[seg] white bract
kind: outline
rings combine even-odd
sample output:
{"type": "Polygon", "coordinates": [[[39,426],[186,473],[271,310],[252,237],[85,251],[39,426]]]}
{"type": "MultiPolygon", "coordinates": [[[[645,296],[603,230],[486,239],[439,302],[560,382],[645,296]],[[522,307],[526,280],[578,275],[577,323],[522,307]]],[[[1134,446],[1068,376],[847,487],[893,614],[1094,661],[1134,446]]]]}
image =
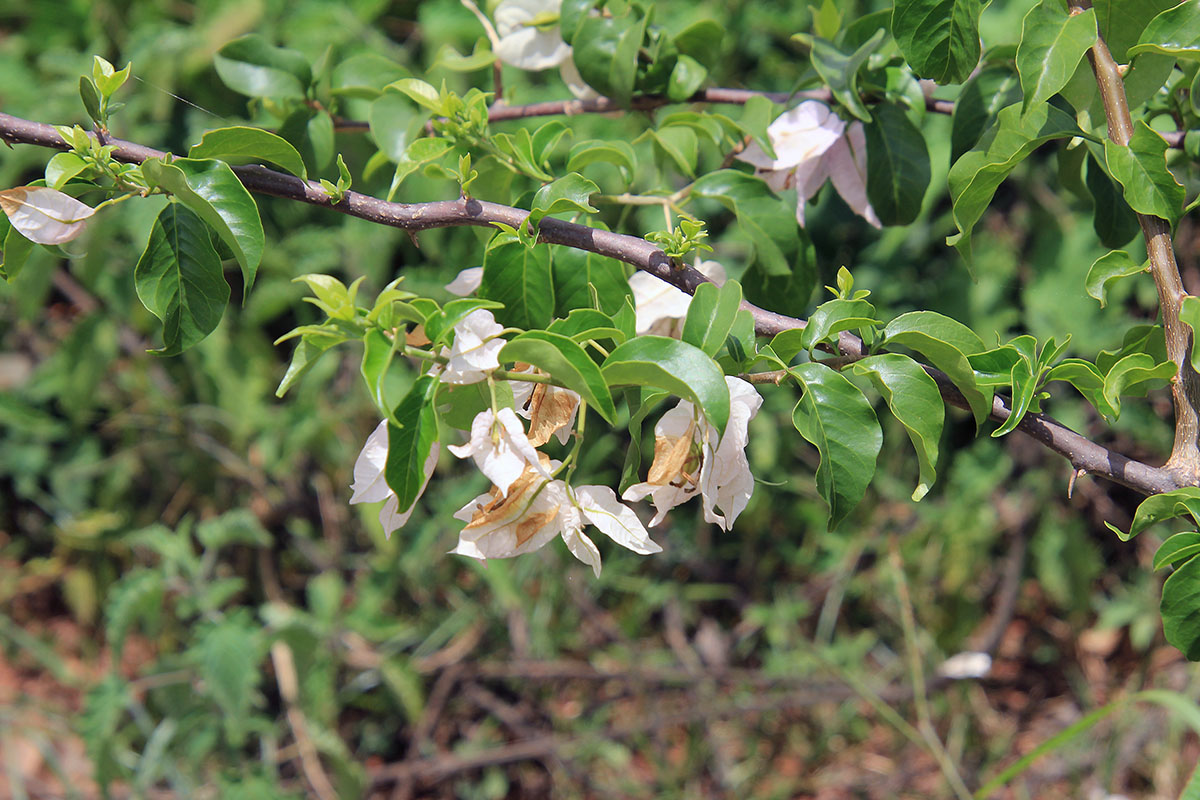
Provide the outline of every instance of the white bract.
{"type": "Polygon", "coordinates": [[[523,69],[536,71],[558,66],[570,56],[571,48],[563,41],[557,21],[562,0],[503,0],[496,8],[494,14],[495,28],[500,40],[495,45],[496,56],[503,62],[523,69]]]}
{"type": "Polygon", "coordinates": [[[485,309],[477,309],[469,314],[454,327],[455,336],[442,377],[443,382],[455,384],[467,384],[479,382],[485,378],[487,373],[499,367],[498,354],[505,344],[505,340],[498,338],[503,329],[495,320],[491,312],[485,309]]]}
{"type": "MultiPolygon", "coordinates": [[[[539,470],[528,465],[506,496],[495,489],[474,499],[456,513],[455,517],[468,523],[460,534],[459,542],[451,552],[485,561],[489,558],[509,558],[539,549],[559,535],[575,557],[592,567],[595,575],[599,577],[601,564],[598,548],[582,531],[585,524],[592,524],[619,544],[637,553],[645,555],[661,551],[631,509],[619,502],[610,487],[584,486],[570,490],[563,481],[546,479],[539,470]]],[[[559,464],[547,459],[539,466],[555,470],[559,464]]]]}
{"type": "Polygon", "coordinates": [[[777,157],[771,159],[757,143],[752,143],[737,158],[753,165],[759,175],[776,191],[795,189],[797,193],[797,220],[803,227],[806,203],[829,179],[851,209],[877,228],[882,226],[868,200],[866,186],[866,152],[865,133],[861,122],[856,121],[848,125],[821,102],[809,99],[779,117],[768,128],[768,135],[777,157]]]}
{"type": "MultiPolygon", "coordinates": [[[[529,440],[535,447],[547,443],[551,435],[555,435],[561,444],[566,445],[577,416],[581,397],[574,391],[549,384],[515,380],[511,384],[517,414],[530,421],[529,440]]],[[[516,371],[537,372],[532,367],[516,371]]]]}
{"type": "MultiPolygon", "coordinates": [[[[415,500],[409,508],[401,512],[398,507],[398,498],[386,483],[385,475],[388,447],[387,421],[383,420],[369,436],[354,465],[354,480],[350,504],[387,501],[380,512],[379,518],[386,537],[407,523],[416,504],[415,500]]],[[[440,448],[435,442],[424,465],[424,481],[417,497],[423,494],[438,459],[440,448]]]]}
{"type": "MultiPolygon", "coordinates": [[[[679,321],[685,318],[692,296],[647,272],[638,270],[629,280],[636,312],[635,329],[639,335],[651,334],[678,337],[681,331],[679,321]]],[[[724,284],[726,277],[725,269],[717,261],[702,261],[695,265],[699,271],[719,286],[724,284]]]]}
{"type": "Polygon", "coordinates": [[[8,217],[11,224],[24,237],[36,243],[46,245],[59,245],[72,240],[82,233],[87,220],[95,213],[94,209],[60,191],[43,187],[18,187],[0,192],[0,207],[8,217]]]}
{"type": "Polygon", "coordinates": [[[748,440],[748,424],[761,406],[762,398],[751,384],[728,375],[725,380],[730,391],[731,409],[724,437],[719,438],[716,429],[702,418],[691,402],[683,401],[664,415],[655,426],[655,455],[646,481],[629,487],[623,495],[623,500],[636,501],[649,496],[657,509],[650,526],[659,524],[669,510],[700,494],[705,519],[728,531],[746,506],[753,492],[754,482],[744,451],[748,440]]]}
{"type": "Polygon", "coordinates": [[[469,443],[460,446],[450,445],[449,450],[459,458],[472,458],[479,469],[498,489],[501,496],[505,496],[527,467],[531,467],[546,479],[552,477],[540,460],[538,452],[530,443],[521,422],[511,408],[501,408],[498,413],[489,408],[481,412],[473,420],[469,443]]]}
{"type": "Polygon", "coordinates": [[[483,273],[483,267],[473,267],[464,269],[449,283],[445,285],[444,289],[457,296],[462,297],[474,293],[481,285],[483,273]]]}

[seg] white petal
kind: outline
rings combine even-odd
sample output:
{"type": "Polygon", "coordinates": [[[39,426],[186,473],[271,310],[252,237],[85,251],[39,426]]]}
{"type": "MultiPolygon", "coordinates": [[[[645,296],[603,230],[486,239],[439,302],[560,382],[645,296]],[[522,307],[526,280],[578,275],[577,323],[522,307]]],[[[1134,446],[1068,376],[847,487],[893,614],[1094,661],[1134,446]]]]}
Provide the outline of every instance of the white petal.
{"type": "Polygon", "coordinates": [[[475,292],[481,284],[483,273],[483,267],[471,267],[460,271],[453,281],[445,285],[444,289],[457,296],[466,296],[475,292]]]}
{"type": "Polygon", "coordinates": [[[786,112],[770,124],[767,133],[778,158],[772,159],[754,142],[737,158],[765,170],[787,170],[807,160],[818,157],[834,144],[841,135],[844,123],[821,102],[809,100],[786,112]]]}
{"type": "Polygon", "coordinates": [[[390,538],[391,533],[405,525],[410,517],[415,507],[415,503],[406,511],[398,514],[398,498],[393,494],[387,500],[379,513],[379,520],[385,534],[385,538],[390,538]]]}
{"type": "Polygon", "coordinates": [[[633,294],[636,313],[635,328],[638,334],[646,334],[659,320],[670,320],[685,318],[691,297],[679,289],[644,271],[640,271],[629,278],[629,284],[633,294]]]}
{"type": "Polygon", "coordinates": [[[393,493],[386,484],[384,474],[388,446],[387,421],[380,422],[368,438],[354,465],[354,482],[350,504],[377,502],[386,498],[393,493]]]}
{"type": "Polygon", "coordinates": [[[600,94],[583,80],[572,58],[568,57],[559,65],[560,75],[564,83],[572,94],[579,100],[587,100],[599,98],[600,94]]]}
{"type": "Polygon", "coordinates": [[[496,50],[497,57],[503,62],[526,70],[537,71],[548,69],[560,65],[570,54],[570,47],[563,40],[558,26],[543,31],[535,27],[520,27],[501,37],[496,50]]]}
{"type": "Polygon", "coordinates": [[[44,187],[18,187],[0,192],[0,207],[7,215],[13,227],[26,238],[38,244],[49,245],[63,244],[77,237],[83,230],[87,220],[95,213],[94,209],[62,192],[44,187]]]}
{"type": "Polygon", "coordinates": [[[562,539],[572,554],[579,560],[592,567],[595,577],[599,579],[601,572],[601,559],[599,551],[591,540],[579,530],[575,529],[562,532],[562,539]]]}
{"type": "Polygon", "coordinates": [[[536,450],[529,442],[522,426],[513,409],[504,407],[496,416],[490,408],[480,412],[473,421],[469,441],[466,445],[450,446],[451,453],[460,458],[471,457],[484,475],[505,495],[510,487],[524,470],[526,464],[532,465],[540,474],[549,479],[552,475],[541,463],[536,450]],[[498,426],[499,430],[497,438],[493,439],[493,429],[498,426]]]}
{"type": "Polygon", "coordinates": [[[667,513],[676,506],[681,505],[694,497],[698,494],[694,488],[688,487],[666,486],[647,483],[641,483],[630,486],[622,495],[622,499],[629,502],[634,502],[649,496],[657,512],[649,523],[649,527],[657,526],[664,520],[667,513]]]}
{"type": "Polygon", "coordinates": [[[877,228],[881,228],[881,223],[869,202],[866,184],[866,150],[865,133],[861,122],[855,122],[850,125],[844,137],[826,154],[827,168],[834,186],[850,208],[877,228]]]}
{"type": "Polygon", "coordinates": [[[575,488],[575,494],[584,518],[621,546],[643,555],[661,552],[661,547],[651,540],[645,528],[632,509],[620,502],[611,488],[604,486],[583,486],[575,488]]]}
{"type": "Polygon", "coordinates": [[[455,337],[442,379],[446,383],[461,384],[474,383],[484,379],[487,373],[499,367],[498,354],[507,342],[497,337],[505,330],[495,320],[491,312],[485,309],[477,309],[469,314],[454,327],[455,337]]]}

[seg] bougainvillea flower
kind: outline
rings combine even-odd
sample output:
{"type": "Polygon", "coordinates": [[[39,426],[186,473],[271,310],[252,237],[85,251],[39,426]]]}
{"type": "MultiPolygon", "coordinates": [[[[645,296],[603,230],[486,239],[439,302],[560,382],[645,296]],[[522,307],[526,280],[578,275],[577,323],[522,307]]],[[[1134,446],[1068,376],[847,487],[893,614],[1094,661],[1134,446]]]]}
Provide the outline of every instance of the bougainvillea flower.
{"type": "Polygon", "coordinates": [[[705,519],[728,531],[746,506],[753,492],[754,481],[744,452],[748,438],[748,424],[761,406],[762,398],[752,385],[738,378],[726,376],[731,402],[730,417],[723,438],[700,414],[690,401],[682,401],[664,415],[655,426],[655,455],[645,482],[630,486],[622,496],[627,502],[649,497],[657,510],[650,526],[659,525],[668,511],[700,494],[705,519]]]}
{"type": "Polygon", "coordinates": [[[754,166],[758,174],[776,191],[795,189],[797,193],[797,222],[804,227],[806,202],[829,180],[851,209],[877,228],[882,226],[869,202],[866,187],[866,153],[865,132],[861,122],[854,121],[849,126],[823,103],[811,99],[782,114],[768,128],[768,135],[777,157],[772,159],[757,143],[751,143],[737,158],[754,166]]]}
{"type": "Polygon", "coordinates": [[[558,66],[571,55],[571,49],[562,38],[557,22],[562,0],[503,0],[496,8],[494,14],[495,25],[499,40],[495,46],[496,55],[503,62],[523,69],[537,71],[558,66]]]}
{"type": "MultiPolygon", "coordinates": [[[[530,422],[528,436],[530,442],[535,448],[546,443],[555,434],[561,444],[566,445],[576,418],[580,403],[580,396],[574,391],[549,384],[516,380],[511,383],[516,413],[530,422]]],[[[535,371],[531,366],[516,371],[535,371]]]]}
{"type": "MultiPolygon", "coordinates": [[[[407,523],[416,505],[415,501],[406,509],[402,511],[398,508],[398,498],[385,481],[385,472],[388,448],[387,420],[381,421],[368,438],[354,465],[354,479],[350,504],[386,501],[380,512],[379,519],[386,537],[407,523]]],[[[424,480],[416,498],[423,493],[429,481],[440,452],[440,446],[435,442],[424,465],[424,480]]]]}
{"type": "Polygon", "coordinates": [[[510,487],[522,474],[527,467],[532,467],[548,480],[552,476],[540,460],[538,451],[531,445],[520,420],[511,408],[502,408],[495,414],[491,408],[480,412],[473,421],[468,444],[458,446],[450,445],[449,450],[459,458],[472,458],[479,469],[499,490],[500,496],[507,496],[510,487]]]}
{"type": "Polygon", "coordinates": [[[503,331],[503,327],[496,323],[493,314],[485,309],[477,309],[469,314],[454,327],[455,336],[442,377],[443,382],[455,384],[467,384],[479,382],[485,378],[487,373],[499,368],[498,354],[506,342],[498,337],[503,331]]]}

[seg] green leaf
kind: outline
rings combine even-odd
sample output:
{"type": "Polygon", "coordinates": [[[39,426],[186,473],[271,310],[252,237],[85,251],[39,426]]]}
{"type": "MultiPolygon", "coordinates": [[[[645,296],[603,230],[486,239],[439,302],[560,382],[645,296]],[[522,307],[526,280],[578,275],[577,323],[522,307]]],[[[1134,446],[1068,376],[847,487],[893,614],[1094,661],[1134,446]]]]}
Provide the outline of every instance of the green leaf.
{"type": "Polygon", "coordinates": [[[1009,405],[1009,415],[997,429],[990,434],[994,438],[998,438],[1007,434],[1014,430],[1029,409],[1038,388],[1037,375],[1027,358],[1022,358],[1013,365],[1010,375],[1010,381],[1012,388],[1012,395],[1009,405]]]}
{"type": "Polygon", "coordinates": [[[156,352],[163,355],[175,355],[198,343],[216,328],[229,298],[230,290],[224,278],[220,262],[203,221],[186,207],[177,203],[170,203],[159,214],[152,228],[148,244],[134,270],[135,287],[140,300],[163,324],[163,347],[156,352]]]}
{"type": "Polygon", "coordinates": [[[264,234],[257,206],[251,196],[227,164],[219,160],[172,159],[169,164],[157,159],[150,159],[143,163],[142,169],[148,180],[172,193],[211,228],[233,253],[241,268],[244,279],[244,290],[247,295],[253,283],[264,247],[264,234]]]}
{"type": "Polygon", "coordinates": [[[931,79],[941,84],[962,82],[968,77],[978,62],[980,54],[978,22],[982,7],[980,0],[897,0],[893,10],[891,30],[904,57],[919,77],[931,79]]]}
{"type": "Polygon", "coordinates": [[[409,391],[396,407],[388,422],[388,450],[385,471],[385,481],[397,497],[397,513],[404,513],[411,508],[426,483],[425,464],[434,445],[438,440],[437,416],[434,398],[440,384],[435,376],[423,375],[416,380],[409,391]]]}
{"type": "Polygon", "coordinates": [[[106,639],[113,652],[113,657],[119,661],[128,632],[139,619],[151,626],[155,624],[162,609],[165,584],[161,571],[147,569],[137,569],[126,574],[108,590],[104,605],[106,639]]]}
{"type": "Polygon", "coordinates": [[[1200,558],[1191,558],[1175,570],[1164,582],[1160,610],[1163,620],[1163,629],[1166,640],[1178,649],[1191,661],[1200,660],[1200,558]]]}
{"type": "Polygon", "coordinates": [[[1141,502],[1135,512],[1129,533],[1116,532],[1122,541],[1127,541],[1155,524],[1186,515],[1191,517],[1193,524],[1200,524],[1200,487],[1185,487],[1151,496],[1141,502]]]}
{"type": "Polygon", "coordinates": [[[103,120],[103,116],[100,108],[100,97],[97,88],[92,80],[86,76],[81,76],[79,80],[79,93],[87,114],[96,124],[100,124],[103,120]]]}
{"type": "Polygon", "coordinates": [[[1086,186],[1093,199],[1094,210],[1093,227],[1102,244],[1112,249],[1120,249],[1140,232],[1140,226],[1136,216],[1125,200],[1121,192],[1098,161],[1089,155],[1087,163],[1086,186]]]}
{"type": "Polygon", "coordinates": [[[857,83],[859,71],[883,41],[886,31],[880,30],[851,54],[842,53],[832,42],[820,37],[801,34],[794,35],[811,47],[811,62],[813,67],[830,89],[834,98],[853,115],[864,122],[870,122],[872,117],[860,97],[857,83]]]}
{"type": "Polygon", "coordinates": [[[730,405],[728,388],[723,374],[713,359],[697,348],[682,341],[660,336],[639,336],[620,345],[611,352],[602,365],[602,374],[610,387],[629,385],[657,387],[693,402],[704,414],[710,424],[722,434],[728,421],[730,405]]]}
{"type": "Polygon", "coordinates": [[[1189,0],[1158,14],[1147,24],[1140,37],[1137,44],[1128,50],[1128,59],[1146,52],[1165,54],[1188,60],[1200,60],[1200,6],[1193,0],[1189,0]]]}
{"type": "Polygon", "coordinates": [[[866,300],[849,300],[837,298],[818,306],[810,316],[804,329],[797,331],[785,331],[777,335],[771,342],[773,350],[787,362],[802,349],[811,351],[823,342],[832,340],[842,331],[863,329],[881,324],[875,317],[875,307],[866,300]]]}
{"type": "Polygon", "coordinates": [[[721,44],[725,31],[722,25],[712,19],[700,19],[688,25],[674,37],[673,42],[679,53],[690,56],[711,69],[721,57],[721,44]]]}
{"type": "Polygon", "coordinates": [[[245,163],[263,161],[276,165],[302,178],[307,178],[307,171],[299,152],[285,139],[268,131],[251,127],[235,126],[208,131],[202,137],[201,142],[190,148],[189,157],[196,159],[217,159],[232,163],[245,163]]]}
{"type": "Polygon", "coordinates": [[[239,544],[262,548],[272,545],[272,537],[263,527],[256,516],[248,509],[235,509],[204,521],[196,528],[196,537],[206,550],[213,550],[230,545],[239,544]]]}
{"type": "Polygon", "coordinates": [[[311,68],[306,58],[297,51],[272,46],[258,34],[248,34],[225,44],[214,56],[214,65],[222,81],[233,90],[250,97],[303,97],[313,81],[311,68]]]}
{"type": "Polygon", "coordinates": [[[290,143],[301,155],[309,172],[319,172],[327,168],[333,160],[335,132],[332,118],[327,111],[301,107],[290,114],[277,129],[278,135],[290,143]]]}
{"type": "Polygon", "coordinates": [[[603,95],[610,96],[622,105],[627,105],[632,95],[637,75],[639,49],[643,42],[646,19],[632,11],[620,16],[585,16],[577,27],[571,42],[573,49],[572,57],[584,81],[603,95]]]}
{"type": "Polygon", "coordinates": [[[919,465],[919,482],[912,495],[913,501],[919,501],[925,496],[936,479],[939,443],[944,423],[945,407],[935,381],[912,359],[900,354],[880,354],[862,359],[852,364],[854,373],[868,377],[887,403],[892,413],[904,426],[917,453],[919,465]]]}
{"type": "Polygon", "coordinates": [[[1200,533],[1193,531],[1186,531],[1171,535],[1157,550],[1153,560],[1152,569],[1157,570],[1191,557],[1200,553],[1200,533]]]}
{"type": "Polygon", "coordinates": [[[8,227],[3,242],[3,249],[0,253],[0,276],[10,283],[16,279],[23,269],[26,262],[34,247],[34,243],[22,235],[14,228],[10,226],[6,216],[1,227],[8,227]]]}
{"type": "MultiPolygon", "coordinates": [[[[1200,298],[1187,294],[1183,299],[1179,319],[1192,329],[1193,343],[1200,341],[1200,298]]],[[[1193,346],[1191,350],[1191,364],[1195,370],[1200,363],[1200,348],[1193,346]]]]}
{"type": "Polygon", "coordinates": [[[689,305],[682,332],[682,340],[697,347],[708,355],[715,357],[722,347],[733,326],[742,298],[741,287],[737,281],[729,280],[721,288],[711,283],[701,284],[694,293],[689,305]]]}
{"type": "Polygon", "coordinates": [[[1110,285],[1121,279],[1135,275],[1146,270],[1149,262],[1136,263],[1125,250],[1114,250],[1097,259],[1090,267],[1085,280],[1085,289],[1088,295],[1099,301],[1101,308],[1105,306],[1110,285]]]}
{"type": "MultiPolygon", "coordinates": [[[[760,264],[766,276],[781,277],[798,272],[808,273],[811,265],[801,258],[799,237],[794,208],[773,193],[762,179],[730,169],[723,169],[704,175],[693,184],[693,195],[715,199],[736,214],[739,225],[754,248],[756,262],[760,264]]],[[[815,282],[815,273],[810,276],[815,282]]]]}
{"type": "Polygon", "coordinates": [[[690,56],[680,54],[670,75],[666,95],[673,102],[681,102],[685,101],[697,92],[703,84],[708,75],[708,71],[703,64],[690,56]]]}
{"type": "Polygon", "coordinates": [[[318,359],[334,346],[345,339],[336,335],[326,336],[311,334],[303,334],[293,352],[289,366],[275,393],[276,397],[282,398],[291,387],[313,367],[318,359]]]}
{"type": "Polygon", "coordinates": [[[133,698],[128,685],[117,672],[111,671],[108,675],[91,687],[85,695],[83,712],[79,720],[79,729],[93,767],[93,777],[101,787],[105,787],[120,774],[120,765],[116,758],[117,734],[127,709],[133,698]]]}
{"type": "Polygon", "coordinates": [[[992,406],[992,393],[990,389],[983,391],[978,387],[973,369],[966,356],[983,350],[982,340],[971,330],[957,321],[931,311],[918,311],[901,315],[890,322],[883,331],[883,344],[900,345],[921,353],[936,367],[944,372],[966,398],[978,426],[989,417],[992,406]]]}
{"type": "Polygon", "coordinates": [[[393,89],[404,94],[418,104],[440,115],[446,115],[445,105],[438,90],[425,81],[413,78],[405,78],[389,84],[385,89],[393,89]]]}
{"type": "Polygon", "coordinates": [[[1174,225],[1182,214],[1186,191],[1167,167],[1165,156],[1168,144],[1142,120],[1137,120],[1128,146],[1121,146],[1107,139],[1104,144],[1106,161],[1110,174],[1124,189],[1124,198],[1134,211],[1163,219],[1174,225]]]}
{"type": "Polygon", "coordinates": [[[865,125],[867,149],[867,193],[871,206],[884,225],[906,225],[914,221],[920,213],[931,175],[930,157],[923,134],[910,120],[901,106],[889,103],[882,103],[874,107],[874,119],[865,125]]]}
{"type": "Polygon", "coordinates": [[[1093,4],[1099,25],[1099,31],[1117,62],[1123,64],[1131,63],[1132,57],[1128,52],[1130,47],[1137,43],[1148,24],[1156,15],[1179,4],[1180,0],[1094,0],[1093,4]]]}
{"type": "Polygon", "coordinates": [[[1156,363],[1150,355],[1143,353],[1136,353],[1125,357],[1112,366],[1105,376],[1103,395],[1106,401],[1114,410],[1114,418],[1119,416],[1121,395],[1131,394],[1134,388],[1141,387],[1145,389],[1142,385],[1148,383],[1157,384],[1161,381],[1169,381],[1175,376],[1177,371],[1174,363],[1169,361],[1156,363]]]}
{"type": "Polygon", "coordinates": [[[610,315],[618,313],[624,306],[625,298],[633,299],[623,264],[615,259],[568,247],[556,247],[553,251],[553,279],[556,302],[555,317],[565,317],[574,309],[593,308],[593,293],[601,311],[610,315]]]}
{"type": "Polygon", "coordinates": [[[556,319],[547,330],[570,338],[576,342],[582,344],[590,340],[610,339],[619,344],[623,343],[627,338],[610,316],[598,310],[587,308],[577,308],[572,310],[562,319],[556,319]]]}
{"type": "Polygon", "coordinates": [[[554,286],[551,265],[551,250],[545,246],[529,247],[508,237],[503,233],[498,233],[485,249],[483,278],[478,293],[479,297],[502,303],[505,307],[495,313],[502,325],[527,329],[544,328],[549,324],[555,307],[554,286]]]}
{"type": "Polygon", "coordinates": [[[755,95],[746,102],[741,119],[736,123],[742,132],[752,138],[764,151],[771,158],[777,157],[767,131],[776,116],[776,104],[767,97],[760,95],[755,95]]]}
{"type": "Polygon", "coordinates": [[[1024,98],[1022,112],[1047,101],[1068,83],[1085,53],[1097,40],[1097,25],[1094,11],[1090,9],[1078,14],[1071,14],[1056,0],[1043,0],[1026,14],[1023,24],[1021,41],[1017,51],[1016,62],[1024,98]]]}
{"type": "Polygon", "coordinates": [[[599,187],[592,181],[576,173],[571,173],[540,188],[534,197],[528,221],[530,226],[536,227],[542,218],[550,214],[569,212],[598,213],[598,209],[592,207],[588,201],[591,195],[599,192],[599,187]]]}
{"type": "Polygon", "coordinates": [[[54,155],[47,164],[45,171],[45,185],[58,191],[68,182],[89,168],[88,163],[74,152],[65,152],[54,155]]]}
{"type": "Polygon", "coordinates": [[[1040,145],[1054,139],[1086,136],[1067,113],[1051,105],[1038,106],[1022,117],[1020,108],[1015,105],[1004,109],[997,115],[997,121],[978,144],[956,161],[949,171],[948,179],[953,205],[953,214],[959,233],[947,239],[947,243],[956,246],[968,264],[972,262],[970,233],[989,205],[997,188],[1014,168],[1040,145]]]}
{"type": "Polygon", "coordinates": [[[233,746],[240,746],[244,740],[249,719],[250,705],[262,675],[259,665],[262,659],[263,642],[260,630],[251,627],[244,615],[228,617],[200,633],[196,644],[200,671],[206,692],[220,708],[227,736],[233,746]]]}
{"type": "Polygon", "coordinates": [[[681,173],[690,177],[694,176],[697,164],[698,154],[698,140],[695,131],[689,127],[675,125],[647,131],[657,147],[670,158],[681,173]]]}
{"type": "Polygon", "coordinates": [[[877,456],[882,444],[882,432],[872,407],[860,390],[840,373],[820,364],[806,363],[787,370],[803,389],[803,395],[793,410],[793,423],[799,433],[819,450],[820,464],[816,473],[818,491],[830,508],[830,529],[836,528],[862,499],[875,471],[877,456]]]}
{"type": "Polygon", "coordinates": [[[1104,376],[1095,365],[1082,359],[1070,358],[1062,361],[1051,369],[1045,376],[1045,382],[1060,380],[1071,383],[1093,406],[1101,415],[1110,420],[1116,416],[1117,412],[1105,399],[1103,394],[1104,376]]]}
{"type": "Polygon", "coordinates": [[[568,388],[574,391],[610,424],[614,423],[616,412],[615,405],[604,376],[599,368],[578,343],[564,335],[547,331],[531,331],[519,335],[508,342],[500,352],[499,357],[502,362],[523,362],[532,364],[561,382],[568,388]]]}
{"type": "Polygon", "coordinates": [[[952,119],[951,148],[951,161],[957,161],[960,156],[972,148],[980,138],[995,122],[1000,110],[1020,100],[1022,96],[1018,77],[1009,66],[990,66],[983,69],[966,82],[955,103],[952,119]]]}
{"type": "Polygon", "coordinates": [[[742,275],[743,294],[747,300],[765,309],[793,316],[800,314],[809,304],[816,279],[815,255],[811,244],[805,239],[796,269],[792,274],[784,276],[768,276],[760,263],[751,264],[742,275]]]}
{"type": "Polygon", "coordinates": [[[486,38],[481,38],[476,41],[471,55],[464,55],[449,44],[443,45],[430,69],[441,67],[457,72],[471,72],[491,66],[496,60],[496,55],[492,51],[486,38]]]}
{"type": "Polygon", "coordinates": [[[587,166],[596,163],[608,164],[619,169],[626,183],[631,182],[637,166],[636,155],[631,145],[620,139],[612,140],[586,140],[572,146],[568,158],[566,168],[568,172],[578,172],[587,166]]]}
{"type": "Polygon", "coordinates": [[[360,370],[377,408],[386,413],[388,406],[384,397],[385,379],[399,344],[399,337],[389,339],[379,328],[371,328],[363,337],[363,353],[361,361],[360,370]]]}

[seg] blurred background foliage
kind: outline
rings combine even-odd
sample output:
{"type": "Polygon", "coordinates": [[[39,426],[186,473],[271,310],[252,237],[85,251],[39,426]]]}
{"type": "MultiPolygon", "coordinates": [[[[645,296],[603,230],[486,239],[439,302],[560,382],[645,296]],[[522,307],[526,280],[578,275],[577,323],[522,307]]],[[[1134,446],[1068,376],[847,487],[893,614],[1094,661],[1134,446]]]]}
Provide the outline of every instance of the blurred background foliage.
{"type": "MultiPolygon", "coordinates": [[[[349,350],[326,359],[281,402],[273,396],[291,352],[274,338],[316,316],[292,278],[313,271],[366,280],[367,296],[401,273],[410,289],[435,293],[462,268],[479,264],[486,233],[472,229],[428,230],[414,243],[403,233],[307,206],[259,197],[269,243],[254,291],[206,341],[176,359],[151,356],[157,324],[135,299],[131,272],[158,207],[153,201],[123,204],[57,257],[37,251],[15,284],[0,284],[0,768],[12,796],[90,795],[111,782],[117,794],[197,796],[621,796],[941,796],[949,793],[930,748],[876,706],[878,692],[914,721],[912,655],[930,676],[950,654],[990,645],[997,659],[989,678],[934,691],[927,720],[972,786],[1103,701],[1151,684],[1197,694],[1196,672],[1161,642],[1150,534],[1123,546],[1101,522],[1127,526],[1136,496],[1081,478],[1068,498],[1068,465],[1017,435],[993,441],[957,411],[947,423],[937,486],[919,506],[909,500],[917,466],[901,430],[888,431],[876,486],[839,532],[828,533],[813,482],[816,453],[790,431],[791,394],[768,390],[748,450],[761,484],[734,532],[722,534],[684,507],[655,533],[665,552],[649,558],[608,551],[599,581],[559,547],[485,567],[447,555],[457,528],[448,514],[482,490],[481,477],[446,457],[407,528],[385,541],[372,508],[347,506],[353,460],[376,420],[349,350]]],[[[222,85],[211,63],[220,45],[249,31],[333,65],[366,53],[389,59],[397,70],[464,90],[491,77],[432,67],[445,45],[469,53],[482,31],[457,0],[420,2],[11,0],[0,9],[0,110],[31,120],[86,124],[76,85],[95,53],[134,70],[113,134],[179,154],[211,127],[272,121],[222,85]]],[[[915,225],[875,232],[826,188],[807,217],[823,284],[844,264],[886,315],[927,307],[967,322],[989,342],[1021,333],[1071,338],[1073,355],[1117,346],[1131,320],[1151,320],[1156,304],[1150,281],[1123,282],[1103,310],[1082,291],[1088,265],[1104,252],[1078,199],[1059,183],[1054,150],[1037,153],[1004,185],[978,233],[973,276],[948,247],[949,118],[926,115],[935,185],[915,225]]],[[[1012,797],[1097,791],[1168,797],[1181,784],[1198,748],[1160,714],[1123,714],[1027,773],[1012,797]]],[[[788,92],[804,57],[789,35],[812,28],[804,3],[661,1],[656,19],[673,31],[706,16],[727,31],[712,84],[788,92]]],[[[1156,392],[1109,429],[1065,388],[1048,405],[1061,420],[1137,458],[1160,459],[1170,450],[1170,397],[1156,392]]],[[[993,2],[981,18],[986,46],[1015,42],[1029,1],[993,2]]],[[[569,96],[557,74],[505,70],[509,103],[569,96]]],[[[638,135],[647,115],[570,117],[574,139],[638,135]]],[[[50,152],[23,146],[0,152],[0,186],[38,179],[50,152]]],[[[336,136],[361,191],[385,195],[388,176],[357,177],[376,146],[359,130],[336,136]]],[[[735,278],[745,250],[719,206],[707,207],[716,255],[735,278]]],[[[584,471],[615,484],[627,442],[616,434],[587,449],[584,471]]],[[[1177,236],[1186,284],[1198,286],[1194,224],[1185,218],[1177,236]]],[[[398,200],[453,197],[450,182],[413,175],[398,200]]],[[[657,210],[623,218],[615,206],[608,223],[648,232],[663,226],[657,210]]],[[[885,2],[839,3],[853,17],[888,6],[885,2]]],[[[368,104],[350,100],[342,113],[364,120],[368,104]]],[[[664,183],[683,180],[663,164],[664,183]]]]}

